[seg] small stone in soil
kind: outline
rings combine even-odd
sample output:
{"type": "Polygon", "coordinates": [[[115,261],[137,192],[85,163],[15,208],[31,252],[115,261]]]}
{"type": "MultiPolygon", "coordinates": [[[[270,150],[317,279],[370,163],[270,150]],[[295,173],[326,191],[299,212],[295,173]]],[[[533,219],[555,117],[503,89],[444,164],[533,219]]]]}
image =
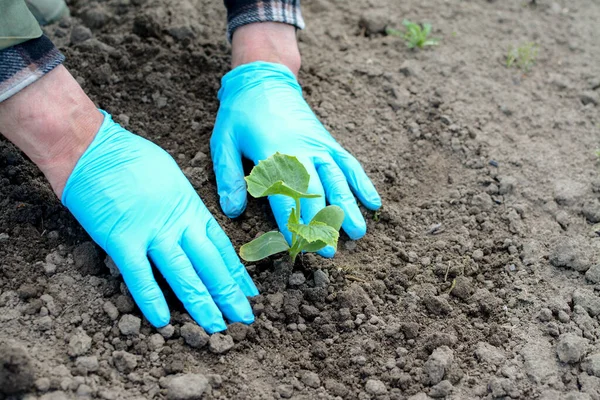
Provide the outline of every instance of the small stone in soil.
{"type": "Polygon", "coordinates": [[[37,322],[38,329],[42,331],[47,331],[51,329],[53,325],[52,317],[48,316],[43,316],[45,317],[40,318],[37,322]]]}
{"type": "Polygon", "coordinates": [[[129,313],[133,311],[135,307],[135,303],[133,301],[129,296],[123,295],[119,295],[115,301],[115,305],[120,312],[123,313],[129,313]]]}
{"type": "Polygon", "coordinates": [[[170,324],[169,324],[165,326],[157,329],[158,333],[159,333],[164,337],[162,338],[168,339],[172,337],[175,331],[175,328],[170,324]]]}
{"type": "Polygon", "coordinates": [[[225,335],[221,333],[215,333],[210,337],[209,342],[209,350],[216,354],[221,354],[226,352],[230,350],[234,346],[234,342],[232,337],[228,335],[225,335]]]}
{"type": "Polygon", "coordinates": [[[447,314],[451,312],[452,308],[448,302],[445,297],[439,296],[427,296],[424,300],[425,305],[431,313],[440,315],[443,314],[447,314]]]}
{"type": "Polygon", "coordinates": [[[474,287],[471,278],[462,275],[455,278],[455,285],[450,294],[464,300],[468,299],[472,295],[474,291],[474,287]]]}
{"type": "Polygon", "coordinates": [[[549,256],[550,263],[556,267],[560,267],[569,268],[581,272],[585,272],[590,266],[583,251],[580,248],[578,244],[573,238],[560,239],[562,240],[555,244],[554,248],[549,256]]]}
{"type": "Polygon", "coordinates": [[[78,25],[72,28],[70,39],[72,45],[73,44],[77,44],[85,41],[93,37],[91,30],[88,28],[82,25],[78,25]]]}
{"type": "Polygon", "coordinates": [[[582,369],[586,371],[590,375],[600,378],[600,353],[596,353],[589,356],[583,361],[582,365],[582,369]]]}
{"type": "Polygon", "coordinates": [[[249,328],[247,325],[237,322],[239,323],[234,323],[229,325],[227,329],[227,331],[236,343],[242,341],[246,338],[249,328]]]}
{"type": "Polygon", "coordinates": [[[596,223],[600,222],[600,201],[596,199],[588,201],[584,205],[582,211],[587,220],[591,223],[596,223]]]}
{"type": "Polygon", "coordinates": [[[300,379],[305,385],[315,389],[319,387],[320,387],[321,384],[319,376],[314,372],[306,370],[301,372],[300,379]]]}
{"type": "Polygon", "coordinates": [[[291,274],[287,283],[291,286],[298,286],[303,284],[306,280],[303,273],[299,272],[294,272],[296,273],[291,274]]]}
{"type": "Polygon", "coordinates": [[[4,394],[9,395],[28,390],[34,381],[34,370],[29,356],[24,348],[15,343],[4,342],[0,342],[0,394],[4,394]]]}
{"type": "Polygon", "coordinates": [[[167,398],[170,400],[199,400],[208,387],[208,380],[203,374],[184,374],[184,375],[180,375],[173,378],[169,381],[167,389],[167,398]]]}
{"type": "Polygon", "coordinates": [[[435,385],[442,381],[445,375],[449,370],[454,360],[453,351],[447,346],[440,346],[433,351],[424,365],[423,369],[428,378],[428,382],[432,385],[435,385]]]}
{"type": "Polygon", "coordinates": [[[79,331],[72,335],[69,341],[68,348],[68,354],[73,357],[79,356],[84,354],[90,350],[92,341],[90,337],[83,331],[79,331]]]}
{"type": "Polygon", "coordinates": [[[343,398],[347,395],[349,391],[347,387],[343,384],[339,382],[332,379],[327,379],[324,384],[328,392],[335,396],[338,396],[343,398]]]}
{"type": "Polygon", "coordinates": [[[89,372],[94,372],[98,370],[99,364],[98,360],[96,356],[81,356],[76,359],[75,365],[83,374],[87,374],[89,372]]]}
{"type": "Polygon", "coordinates": [[[600,264],[596,264],[591,267],[588,270],[585,275],[585,278],[589,281],[593,283],[600,283],[600,264]]]}
{"type": "Polygon", "coordinates": [[[157,333],[150,336],[147,341],[148,347],[151,351],[155,351],[160,349],[164,346],[165,341],[164,337],[159,333],[157,333]]]}
{"type": "Polygon", "coordinates": [[[453,386],[450,381],[446,380],[444,380],[432,387],[429,393],[429,396],[435,398],[445,398],[450,395],[453,389],[453,386]]]}
{"type": "Polygon", "coordinates": [[[382,395],[386,393],[387,393],[387,389],[385,385],[382,381],[375,379],[370,379],[366,382],[365,387],[365,391],[370,394],[375,395],[382,395]]]}
{"type": "Polygon", "coordinates": [[[473,251],[472,255],[472,259],[475,261],[481,261],[483,258],[484,254],[482,250],[478,249],[477,249],[473,251]]]}
{"type": "Polygon", "coordinates": [[[277,386],[277,391],[281,397],[282,398],[287,399],[292,397],[294,388],[293,386],[288,384],[283,384],[285,385],[281,385],[277,386]]]}
{"type": "Polygon", "coordinates": [[[36,380],[35,380],[34,384],[36,389],[41,392],[45,392],[49,390],[50,388],[50,379],[45,377],[43,377],[36,380]]]}
{"type": "Polygon", "coordinates": [[[209,335],[205,332],[203,328],[193,323],[186,323],[181,327],[180,332],[181,336],[182,336],[187,344],[192,347],[199,348],[204,346],[208,343],[209,339],[209,335]]]}
{"type": "Polygon", "coordinates": [[[103,309],[104,311],[109,317],[113,321],[117,319],[119,315],[119,312],[117,308],[112,302],[108,301],[103,304],[103,309]]]}
{"type": "Polygon", "coordinates": [[[561,362],[568,363],[576,363],[580,361],[585,354],[586,349],[588,344],[588,340],[570,333],[560,335],[556,350],[559,358],[561,362]]]}
{"type": "Polygon", "coordinates": [[[538,314],[538,319],[543,322],[547,322],[552,320],[553,318],[552,312],[550,309],[546,308],[542,308],[538,314]]]}
{"type": "Polygon", "coordinates": [[[130,353],[123,351],[114,351],[112,355],[114,365],[119,371],[125,373],[129,373],[137,367],[137,361],[136,356],[130,353]]]}
{"type": "Polygon", "coordinates": [[[505,359],[503,352],[498,348],[488,343],[484,342],[479,342],[476,348],[475,353],[478,359],[483,362],[493,365],[499,366],[505,359]]]}
{"type": "Polygon", "coordinates": [[[135,316],[130,314],[125,314],[127,315],[122,316],[118,324],[119,329],[122,334],[127,336],[134,335],[138,335],[140,330],[141,324],[141,319],[135,316]]]}
{"type": "Polygon", "coordinates": [[[198,167],[202,166],[205,161],[206,161],[208,157],[205,152],[199,151],[195,154],[195,155],[190,162],[190,165],[194,167],[198,167]]]}
{"type": "Polygon", "coordinates": [[[362,311],[365,306],[372,306],[373,302],[372,301],[366,292],[357,282],[351,284],[349,288],[345,290],[340,292],[337,297],[340,304],[340,308],[345,308],[354,309],[358,308],[362,311]]]}
{"type": "Polygon", "coordinates": [[[314,282],[316,287],[326,287],[328,286],[330,282],[329,278],[326,273],[322,270],[319,269],[314,272],[314,277],[313,275],[314,282]]]}
{"type": "Polygon", "coordinates": [[[600,297],[598,296],[591,290],[582,288],[579,288],[574,291],[573,296],[573,300],[574,304],[583,307],[592,317],[600,314],[600,297]]]}

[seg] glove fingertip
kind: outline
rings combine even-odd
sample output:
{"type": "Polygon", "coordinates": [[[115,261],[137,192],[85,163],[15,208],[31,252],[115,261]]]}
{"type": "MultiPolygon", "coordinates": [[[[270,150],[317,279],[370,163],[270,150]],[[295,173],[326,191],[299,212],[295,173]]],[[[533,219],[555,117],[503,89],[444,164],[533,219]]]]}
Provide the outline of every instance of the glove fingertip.
{"type": "Polygon", "coordinates": [[[240,305],[239,319],[238,317],[239,322],[241,322],[245,324],[250,324],[255,321],[254,320],[254,316],[253,311],[251,305],[246,301],[248,300],[244,299],[246,304],[240,305]]]}
{"type": "Polygon", "coordinates": [[[247,198],[245,194],[245,187],[243,190],[239,190],[239,189],[234,192],[222,195],[220,198],[221,207],[224,213],[230,218],[236,218],[240,216],[244,211],[246,207],[247,203],[247,198]]]}
{"type": "Polygon", "coordinates": [[[355,209],[351,209],[347,212],[344,220],[342,224],[342,227],[351,240],[357,240],[365,236],[367,229],[366,221],[360,213],[360,212],[356,206],[355,209]]]}
{"type": "Polygon", "coordinates": [[[359,199],[364,206],[370,210],[376,210],[380,208],[382,204],[381,198],[371,181],[367,180],[368,181],[362,181],[356,194],[359,199]]]}
{"type": "Polygon", "coordinates": [[[376,193],[375,194],[371,196],[365,201],[365,205],[368,209],[373,210],[377,210],[381,207],[382,203],[381,197],[376,193]]]}
{"type": "Polygon", "coordinates": [[[221,318],[222,319],[212,321],[208,323],[202,323],[200,324],[207,333],[211,334],[224,331],[228,328],[227,327],[224,320],[221,318]]]}
{"type": "Polygon", "coordinates": [[[255,320],[255,318],[253,314],[250,314],[250,315],[243,319],[241,322],[248,325],[253,323],[255,320]]]}
{"type": "Polygon", "coordinates": [[[157,328],[161,328],[167,326],[170,322],[170,313],[168,307],[158,305],[150,312],[146,312],[145,315],[146,319],[150,322],[151,325],[157,328]]]}
{"type": "Polygon", "coordinates": [[[320,256],[327,258],[333,258],[336,252],[336,250],[334,247],[330,246],[327,246],[317,252],[320,256]]]}

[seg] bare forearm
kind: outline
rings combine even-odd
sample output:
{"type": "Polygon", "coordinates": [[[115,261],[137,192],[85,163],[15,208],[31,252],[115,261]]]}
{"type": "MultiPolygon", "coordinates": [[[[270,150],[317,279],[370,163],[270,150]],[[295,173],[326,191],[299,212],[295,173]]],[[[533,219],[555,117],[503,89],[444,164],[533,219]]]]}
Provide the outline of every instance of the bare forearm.
{"type": "Polygon", "coordinates": [[[76,163],[92,141],[103,120],[102,115],[68,71],[60,65],[40,79],[7,100],[0,103],[0,132],[26,154],[44,173],[58,197],[60,198],[66,182],[76,163]]]}
{"type": "Polygon", "coordinates": [[[285,65],[297,76],[301,64],[301,60],[296,37],[296,28],[290,25],[274,22],[262,22],[245,25],[235,30],[232,40],[232,68],[255,61],[263,61],[277,63],[285,65]]]}

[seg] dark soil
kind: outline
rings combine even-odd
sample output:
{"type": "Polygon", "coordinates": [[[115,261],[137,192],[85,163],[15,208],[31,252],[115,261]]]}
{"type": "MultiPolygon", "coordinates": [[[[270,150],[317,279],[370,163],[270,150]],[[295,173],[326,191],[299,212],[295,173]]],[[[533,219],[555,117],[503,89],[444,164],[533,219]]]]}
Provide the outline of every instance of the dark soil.
{"type": "MultiPolygon", "coordinates": [[[[333,261],[306,254],[292,267],[275,259],[247,266],[262,294],[252,301],[258,321],[250,327],[234,324],[225,335],[208,337],[193,324],[174,298],[172,326],[157,334],[135,307],[117,273],[104,266],[105,257],[57,200],[39,171],[8,142],[0,142],[0,397],[48,400],[81,397],[108,399],[265,398],[421,399],[454,398],[600,399],[600,228],[600,181],[595,150],[600,144],[600,4],[592,0],[541,2],[480,0],[456,2],[375,0],[368,2],[303,0],[307,29],[299,34],[304,63],[300,76],[307,100],[336,138],[360,159],[384,199],[381,213],[364,212],[369,228],[366,238],[354,242],[343,237],[333,261]],[[408,50],[401,38],[384,35],[385,26],[400,27],[403,18],[432,22],[441,46],[421,51],[408,50]],[[509,47],[529,42],[539,44],[538,61],[528,73],[503,64],[509,47]]],[[[221,2],[204,0],[70,0],[73,18],[44,29],[67,56],[66,65],[95,102],[132,131],[152,140],[172,154],[237,247],[275,226],[266,203],[252,200],[246,214],[232,222],[219,211],[208,143],[218,107],[219,78],[228,71],[230,49],[225,37],[225,13],[221,2]]]]}

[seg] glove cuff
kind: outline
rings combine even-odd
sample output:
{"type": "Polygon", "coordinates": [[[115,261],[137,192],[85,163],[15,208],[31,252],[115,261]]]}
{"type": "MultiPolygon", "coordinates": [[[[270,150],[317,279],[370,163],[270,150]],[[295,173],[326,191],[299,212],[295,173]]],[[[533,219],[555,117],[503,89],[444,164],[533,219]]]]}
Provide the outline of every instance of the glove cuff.
{"type": "Polygon", "coordinates": [[[80,168],[79,167],[86,162],[87,157],[86,156],[104,140],[103,136],[103,132],[109,131],[110,126],[115,125],[111,115],[107,112],[101,109],[97,109],[104,115],[104,119],[94,138],[88,147],[84,152],[75,166],[65,185],[61,198],[62,204],[68,208],[71,209],[67,203],[68,195],[73,182],[76,178],[79,173],[80,168]]]}
{"type": "Polygon", "coordinates": [[[222,77],[221,83],[221,87],[218,93],[218,98],[221,102],[226,95],[227,97],[249,85],[257,85],[267,82],[279,82],[293,87],[301,93],[303,92],[293,72],[286,66],[282,64],[260,61],[256,61],[251,63],[241,65],[235,68],[222,77]]]}

